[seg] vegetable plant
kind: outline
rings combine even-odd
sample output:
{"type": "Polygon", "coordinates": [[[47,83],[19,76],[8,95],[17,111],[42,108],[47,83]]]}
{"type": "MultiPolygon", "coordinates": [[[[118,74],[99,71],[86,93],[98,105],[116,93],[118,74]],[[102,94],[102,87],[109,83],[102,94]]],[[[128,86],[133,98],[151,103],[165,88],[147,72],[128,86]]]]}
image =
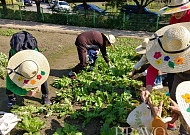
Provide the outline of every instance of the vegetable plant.
{"type": "Polygon", "coordinates": [[[28,133],[23,134],[26,135],[41,135],[40,130],[41,129],[46,126],[45,125],[46,122],[41,120],[40,119],[39,117],[35,117],[33,118],[30,116],[25,115],[22,119],[22,122],[18,124],[18,127],[28,132],[28,133]]]}

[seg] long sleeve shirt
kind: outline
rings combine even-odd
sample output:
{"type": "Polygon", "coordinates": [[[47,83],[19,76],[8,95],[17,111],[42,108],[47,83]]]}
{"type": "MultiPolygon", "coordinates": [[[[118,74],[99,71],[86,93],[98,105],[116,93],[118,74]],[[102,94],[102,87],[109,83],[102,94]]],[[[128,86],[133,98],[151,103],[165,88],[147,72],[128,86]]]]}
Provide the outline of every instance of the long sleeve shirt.
{"type": "Polygon", "coordinates": [[[137,70],[140,66],[141,67],[147,63],[148,63],[148,60],[146,55],[144,54],[139,61],[140,62],[136,62],[138,63],[133,67],[137,70]]]}
{"type": "Polygon", "coordinates": [[[158,73],[158,70],[151,65],[150,65],[147,72],[146,81],[146,85],[152,85],[153,87],[155,79],[158,73]]]}
{"type": "MultiPolygon", "coordinates": [[[[97,45],[99,47],[103,57],[107,64],[109,61],[106,51],[106,47],[105,40],[107,39],[104,34],[98,31],[87,31],[89,32],[85,32],[79,35],[76,40],[75,45],[78,46],[82,46],[86,48],[86,46],[95,45],[97,45]]],[[[86,54],[85,55],[86,57],[86,54]]]]}

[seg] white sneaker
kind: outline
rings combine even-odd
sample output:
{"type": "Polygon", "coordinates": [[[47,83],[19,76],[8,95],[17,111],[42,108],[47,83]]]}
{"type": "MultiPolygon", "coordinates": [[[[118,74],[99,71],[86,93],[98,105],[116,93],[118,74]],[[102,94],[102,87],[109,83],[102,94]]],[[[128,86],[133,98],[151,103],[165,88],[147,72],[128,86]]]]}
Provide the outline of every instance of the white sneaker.
{"type": "Polygon", "coordinates": [[[153,89],[162,89],[163,88],[163,84],[162,83],[160,84],[154,84],[153,89]]]}

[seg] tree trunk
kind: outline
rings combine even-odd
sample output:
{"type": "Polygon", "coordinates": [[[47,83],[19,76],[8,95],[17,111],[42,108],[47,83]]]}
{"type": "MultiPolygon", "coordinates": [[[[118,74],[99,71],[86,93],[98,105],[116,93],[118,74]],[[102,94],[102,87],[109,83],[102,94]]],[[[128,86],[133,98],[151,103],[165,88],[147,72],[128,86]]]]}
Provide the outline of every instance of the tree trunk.
{"type": "Polygon", "coordinates": [[[12,6],[14,9],[14,5],[13,0],[11,0],[12,6]]]}
{"type": "Polygon", "coordinates": [[[143,8],[142,4],[141,6],[140,4],[138,7],[138,14],[142,14],[143,8]]]}
{"type": "Polygon", "coordinates": [[[88,10],[86,9],[88,9],[86,0],[83,0],[83,2],[85,13],[85,19],[87,16],[88,10]]]}
{"type": "Polygon", "coordinates": [[[40,0],[35,0],[36,5],[37,9],[37,18],[40,19],[41,19],[41,15],[40,4],[40,0]]]}
{"type": "Polygon", "coordinates": [[[7,15],[7,11],[6,2],[5,0],[1,0],[2,5],[3,7],[3,11],[4,15],[7,15]]]}

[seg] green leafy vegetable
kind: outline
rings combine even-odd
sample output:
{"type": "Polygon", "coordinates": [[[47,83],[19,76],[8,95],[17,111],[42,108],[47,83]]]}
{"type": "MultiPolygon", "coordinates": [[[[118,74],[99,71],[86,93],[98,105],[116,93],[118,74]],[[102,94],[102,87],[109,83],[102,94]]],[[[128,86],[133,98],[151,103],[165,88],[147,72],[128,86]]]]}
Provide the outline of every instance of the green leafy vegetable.
{"type": "Polygon", "coordinates": [[[40,134],[39,131],[40,133],[40,129],[42,129],[45,125],[46,122],[41,120],[40,119],[39,117],[35,117],[33,118],[30,116],[25,115],[22,119],[22,122],[18,124],[18,127],[28,132],[30,133],[28,134],[40,134]]]}
{"type": "Polygon", "coordinates": [[[155,90],[154,89],[150,95],[151,100],[154,105],[157,106],[158,106],[163,99],[164,103],[163,101],[162,113],[162,117],[166,117],[171,115],[170,114],[169,107],[171,102],[169,98],[171,97],[167,96],[166,95],[166,94],[155,90]]]}

